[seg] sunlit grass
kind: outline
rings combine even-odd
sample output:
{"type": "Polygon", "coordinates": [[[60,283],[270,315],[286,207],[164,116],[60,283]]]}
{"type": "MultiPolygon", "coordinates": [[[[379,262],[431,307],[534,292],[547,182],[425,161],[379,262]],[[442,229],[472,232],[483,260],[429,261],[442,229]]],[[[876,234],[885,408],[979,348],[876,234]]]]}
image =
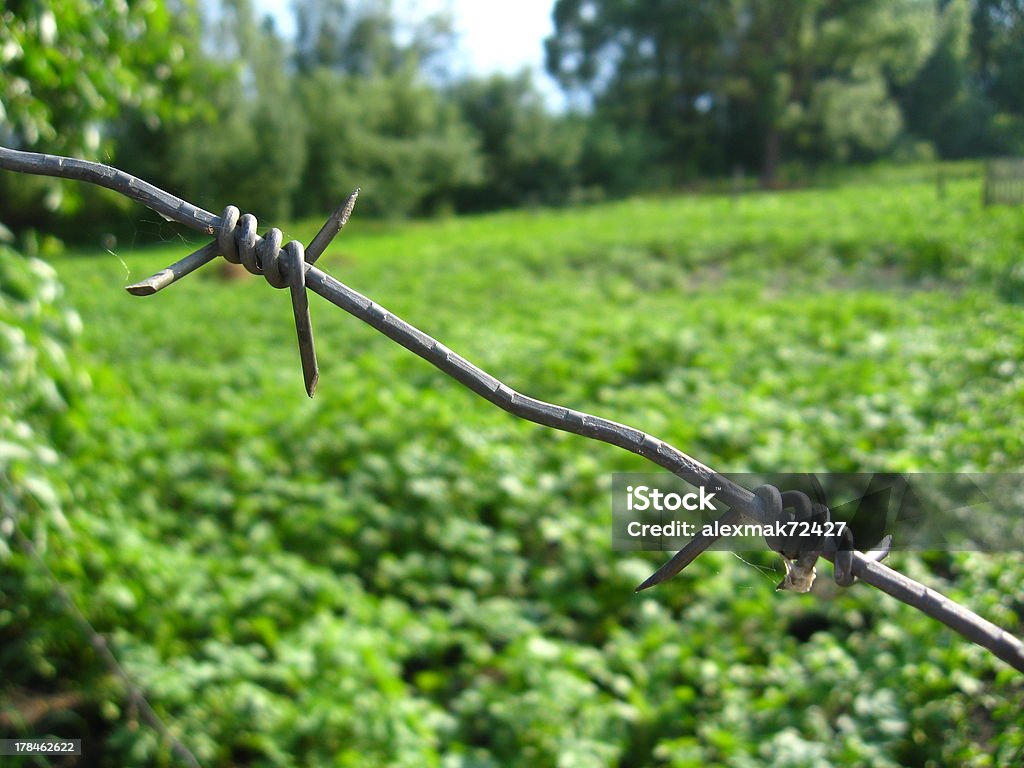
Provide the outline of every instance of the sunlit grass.
{"type": "MultiPolygon", "coordinates": [[[[777,733],[847,764],[949,763],[1022,744],[1015,682],[995,676],[1000,666],[927,619],[861,586],[839,594],[826,578],[812,597],[777,596],[770,577],[733,558],[709,556],[672,584],[636,599],[631,589],[661,557],[611,553],[608,489],[611,472],[648,466],[622,451],[517,422],[325,301],[311,302],[322,371],[317,399],[304,397],[287,296],[258,279],[220,280],[215,265],[152,298],[129,297],[121,288],[185,254],[177,239],[152,248],[66,254],[55,263],[86,324],[82,351],[95,378],[79,451],[67,463],[82,505],[75,516],[81,558],[90,564],[87,603],[99,622],[118,627],[129,665],[209,758],[217,741],[273,753],[258,737],[271,733],[283,754],[267,764],[322,763],[347,750],[362,764],[435,764],[442,754],[474,755],[483,764],[538,765],[571,755],[580,763],[764,764],[777,733]],[[979,707],[994,727],[987,737],[958,726],[964,709],[979,707]],[[805,636],[807,621],[827,631],[805,636]]],[[[982,209],[978,179],[951,179],[940,199],[933,183],[881,179],[837,189],[631,200],[578,209],[530,211],[393,224],[353,220],[320,265],[522,391],[642,427],[722,470],[1020,470],[1024,343],[1019,304],[1024,224],[1017,209],[982,209]]],[[[949,556],[933,571],[904,554],[896,562],[1020,633],[1009,590],[1024,577],[1020,557],[949,556]]],[[[286,234],[308,241],[321,222],[315,217],[285,225],[286,234]]]]}

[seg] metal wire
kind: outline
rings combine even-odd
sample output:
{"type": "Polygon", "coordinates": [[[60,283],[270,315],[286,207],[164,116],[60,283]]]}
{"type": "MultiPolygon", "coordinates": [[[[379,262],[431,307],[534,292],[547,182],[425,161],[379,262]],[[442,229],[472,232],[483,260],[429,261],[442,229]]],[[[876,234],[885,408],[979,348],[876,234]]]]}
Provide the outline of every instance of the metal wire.
{"type": "MultiPolygon", "coordinates": [[[[633,427],[523,395],[379,305],[312,265],[350,216],[358,190],[335,211],[305,251],[305,286],[422,358],[481,397],[519,418],[623,448],[646,458],[694,485],[716,486],[717,497],[730,507],[720,521],[729,525],[745,517],[767,526],[777,519],[783,504],[799,508],[797,513],[805,514],[804,502],[792,496],[784,500],[778,490],[768,485],[752,493],[666,442],[633,427]]],[[[0,169],[74,179],[104,186],[140,202],[172,220],[205,234],[218,236],[215,241],[153,277],[127,289],[137,295],[151,295],[231,248],[238,226],[229,213],[221,218],[117,169],[86,161],[0,148],[0,169]]],[[[798,551],[783,551],[785,555],[796,554],[799,568],[811,569],[819,556],[837,565],[836,579],[844,585],[860,580],[933,617],[1024,673],[1024,646],[1018,638],[939,593],[879,562],[888,546],[872,553],[853,551],[849,543],[832,540],[798,551]]],[[[716,541],[716,537],[699,534],[637,589],[655,586],[677,574],[716,541]]],[[[257,234],[251,242],[255,253],[266,246],[257,234]]],[[[810,515],[822,515],[811,506],[810,515]]]]}

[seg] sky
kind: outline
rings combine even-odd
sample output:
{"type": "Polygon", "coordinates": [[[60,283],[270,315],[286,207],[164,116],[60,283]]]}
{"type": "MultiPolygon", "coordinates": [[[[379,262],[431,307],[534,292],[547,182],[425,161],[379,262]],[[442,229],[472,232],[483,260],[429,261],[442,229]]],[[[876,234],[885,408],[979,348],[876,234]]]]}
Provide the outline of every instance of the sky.
{"type": "MultiPolygon", "coordinates": [[[[533,72],[535,81],[551,107],[561,107],[564,101],[558,86],[544,71],[543,39],[552,32],[551,10],[555,0],[401,0],[397,5],[410,8],[414,14],[422,16],[444,9],[450,9],[459,37],[459,48],[454,59],[467,74],[515,73],[525,67],[533,72]]],[[[293,36],[295,27],[291,11],[291,0],[256,0],[256,6],[263,13],[274,17],[277,28],[287,37],[293,36]]]]}

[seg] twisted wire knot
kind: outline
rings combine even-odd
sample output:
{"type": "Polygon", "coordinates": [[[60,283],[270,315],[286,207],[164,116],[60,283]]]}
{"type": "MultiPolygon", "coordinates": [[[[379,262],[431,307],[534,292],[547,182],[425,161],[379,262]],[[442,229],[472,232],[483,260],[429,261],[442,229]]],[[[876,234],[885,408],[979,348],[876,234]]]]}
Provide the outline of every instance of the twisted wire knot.
{"type": "Polygon", "coordinates": [[[237,207],[230,205],[224,209],[216,236],[217,246],[226,260],[235,264],[242,264],[251,274],[264,276],[270,285],[279,289],[289,287],[297,274],[304,277],[303,263],[305,259],[304,247],[300,241],[291,240],[282,248],[283,235],[280,229],[272,228],[261,238],[257,233],[257,218],[249,213],[242,215],[237,207]]]}
{"type": "Polygon", "coordinates": [[[215,246],[228,262],[243,265],[251,274],[264,276],[268,283],[275,288],[290,288],[300,356],[307,393],[312,398],[318,379],[318,369],[305,282],[306,258],[304,246],[293,239],[282,248],[282,231],[272,227],[263,238],[257,234],[257,219],[251,214],[240,215],[238,207],[229,205],[224,210],[215,237],[215,246]]]}
{"type": "MultiPolygon", "coordinates": [[[[331,215],[306,249],[299,241],[291,241],[282,247],[283,234],[274,227],[263,237],[258,236],[256,218],[250,214],[241,215],[237,207],[229,205],[214,225],[204,226],[204,231],[214,235],[213,241],[145,280],[126,287],[133,295],[153,295],[221,255],[230,263],[241,264],[252,274],[263,276],[272,287],[290,289],[301,363],[307,394],[312,398],[318,379],[318,370],[306,288],[306,273],[348,221],[359,193],[357,188],[331,215]]],[[[203,212],[205,216],[213,218],[211,214],[203,212]]]]}
{"type": "MultiPolygon", "coordinates": [[[[804,592],[809,591],[816,575],[815,562],[824,554],[831,555],[834,563],[834,578],[837,584],[844,587],[851,586],[857,579],[852,573],[855,547],[852,531],[845,525],[839,534],[831,533],[831,512],[826,504],[813,501],[805,492],[790,490],[780,492],[774,485],[764,485],[754,489],[754,494],[762,503],[769,519],[787,522],[810,523],[812,532],[817,524],[824,533],[810,536],[778,536],[766,537],[766,542],[770,548],[782,555],[788,572],[778,588],[804,592]]],[[[891,537],[886,537],[871,554],[872,559],[880,560],[887,555],[891,537]]]]}

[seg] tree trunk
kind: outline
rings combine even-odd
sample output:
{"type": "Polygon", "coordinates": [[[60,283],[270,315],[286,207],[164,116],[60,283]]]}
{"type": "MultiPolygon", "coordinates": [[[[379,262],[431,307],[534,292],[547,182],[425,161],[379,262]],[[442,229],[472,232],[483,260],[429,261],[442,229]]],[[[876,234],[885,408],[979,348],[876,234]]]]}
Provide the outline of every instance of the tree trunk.
{"type": "Polygon", "coordinates": [[[763,161],[761,179],[762,186],[769,188],[774,188],[778,186],[778,173],[781,157],[781,137],[776,127],[770,127],[765,138],[763,161]]]}

